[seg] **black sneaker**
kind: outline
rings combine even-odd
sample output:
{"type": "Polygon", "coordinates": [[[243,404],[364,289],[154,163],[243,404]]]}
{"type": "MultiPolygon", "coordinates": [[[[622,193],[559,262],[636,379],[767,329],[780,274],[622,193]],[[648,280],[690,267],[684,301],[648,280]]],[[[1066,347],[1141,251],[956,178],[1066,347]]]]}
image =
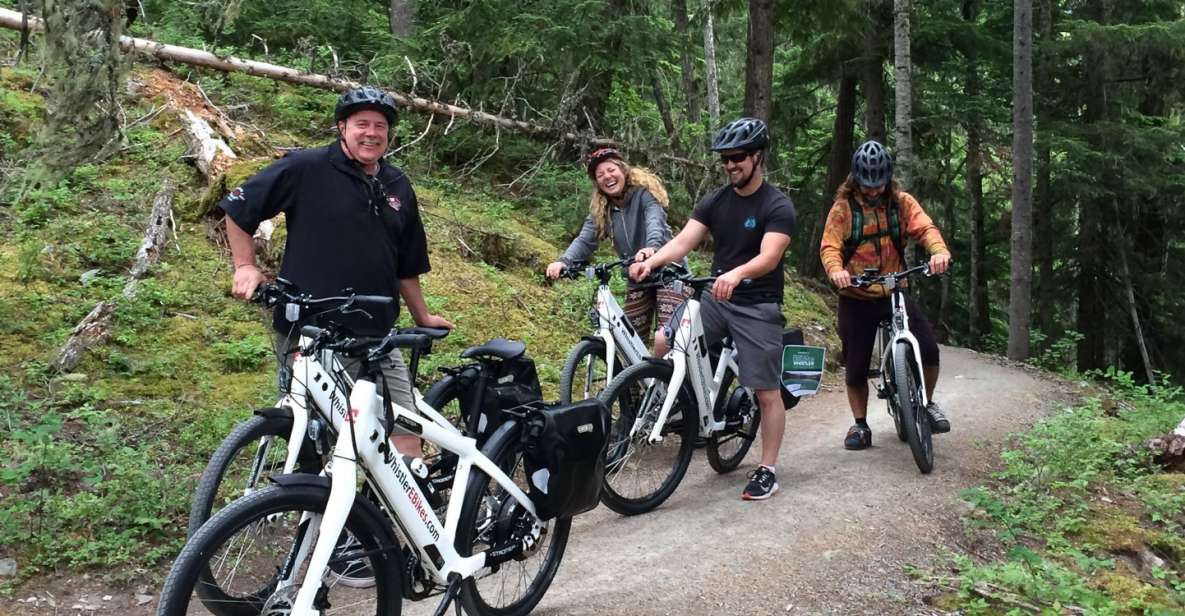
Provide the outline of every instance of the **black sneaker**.
{"type": "Polygon", "coordinates": [[[926,408],[932,432],[938,434],[947,433],[951,430],[950,422],[942,410],[935,402],[931,401],[926,408]]]}
{"type": "Polygon", "coordinates": [[[374,573],[367,558],[353,559],[347,558],[351,552],[362,552],[363,547],[353,536],[343,531],[339,538],[330,560],[329,568],[337,577],[336,583],[351,588],[368,588],[375,585],[374,573]]]}
{"type": "Polygon", "coordinates": [[[871,446],[872,440],[872,436],[871,429],[866,425],[854,424],[848,431],[844,443],[845,449],[852,450],[862,450],[871,446]]]}
{"type": "Polygon", "coordinates": [[[764,466],[759,466],[748,475],[749,481],[741,496],[742,500],[764,500],[770,498],[779,491],[779,485],[777,484],[774,472],[764,466]]]}

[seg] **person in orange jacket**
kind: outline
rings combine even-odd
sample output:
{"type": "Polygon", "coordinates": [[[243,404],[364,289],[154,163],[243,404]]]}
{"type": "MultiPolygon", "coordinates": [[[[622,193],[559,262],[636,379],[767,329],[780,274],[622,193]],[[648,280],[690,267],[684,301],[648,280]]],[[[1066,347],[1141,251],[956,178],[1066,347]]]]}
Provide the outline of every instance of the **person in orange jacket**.
{"type": "MultiPolygon", "coordinates": [[[[887,290],[882,287],[854,288],[852,278],[873,267],[882,274],[904,271],[903,245],[911,237],[928,251],[931,273],[942,274],[950,267],[950,252],[940,232],[915,198],[904,191],[893,177],[891,156],[883,145],[875,141],[865,141],[854,153],[850,173],[837,192],[835,201],[828,215],[820,247],[820,256],[825,272],[839,290],[838,327],[843,349],[848,399],[855,422],[846,435],[843,446],[851,451],[871,446],[871,431],[866,421],[869,392],[868,373],[878,324],[891,316],[891,305],[887,290]],[[853,241],[853,220],[857,207],[864,222],[858,241],[853,241]]],[[[939,373],[939,351],[930,324],[910,297],[905,297],[911,331],[919,342],[928,400],[927,412],[934,433],[950,432],[950,421],[932,398],[939,373]]]]}

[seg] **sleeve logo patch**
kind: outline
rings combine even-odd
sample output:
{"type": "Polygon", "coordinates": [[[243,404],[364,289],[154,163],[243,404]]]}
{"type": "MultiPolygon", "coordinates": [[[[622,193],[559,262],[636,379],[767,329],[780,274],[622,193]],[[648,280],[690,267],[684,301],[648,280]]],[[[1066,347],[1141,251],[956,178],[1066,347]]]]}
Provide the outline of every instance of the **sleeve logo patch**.
{"type": "Polygon", "coordinates": [[[228,195],[227,199],[231,201],[245,201],[245,192],[242,187],[236,187],[228,195]]]}
{"type": "Polygon", "coordinates": [[[396,212],[400,211],[402,204],[400,199],[396,196],[387,196],[388,205],[396,212]]]}

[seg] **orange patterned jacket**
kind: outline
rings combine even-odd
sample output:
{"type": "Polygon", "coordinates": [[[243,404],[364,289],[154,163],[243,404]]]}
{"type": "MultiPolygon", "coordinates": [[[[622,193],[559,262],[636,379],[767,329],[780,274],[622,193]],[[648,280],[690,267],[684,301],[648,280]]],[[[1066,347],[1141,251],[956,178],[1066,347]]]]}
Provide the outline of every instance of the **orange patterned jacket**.
{"type": "MultiPolygon", "coordinates": [[[[896,195],[903,243],[911,238],[923,246],[929,254],[951,254],[939,230],[914,197],[902,191],[896,195]]],[[[844,268],[843,261],[844,242],[851,236],[851,210],[846,200],[838,199],[833,203],[827,218],[820,247],[820,256],[824,269],[829,275],[844,268]]],[[[868,268],[878,268],[881,273],[899,272],[905,269],[903,259],[898,253],[889,234],[863,242],[857,248],[846,268],[854,276],[861,274],[868,268]]],[[[862,209],[864,221],[864,236],[868,237],[887,229],[889,222],[887,207],[869,207],[862,195],[857,193],[855,199],[862,209]]],[[[859,299],[874,299],[887,296],[889,292],[881,286],[877,285],[864,289],[849,288],[841,290],[839,294],[859,299]]]]}

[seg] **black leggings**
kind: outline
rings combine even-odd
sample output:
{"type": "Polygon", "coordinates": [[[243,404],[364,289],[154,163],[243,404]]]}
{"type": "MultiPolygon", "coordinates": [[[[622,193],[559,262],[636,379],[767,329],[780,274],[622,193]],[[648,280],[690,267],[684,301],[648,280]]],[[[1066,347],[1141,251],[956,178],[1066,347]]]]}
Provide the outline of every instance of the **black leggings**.
{"type": "MultiPolygon", "coordinates": [[[[842,344],[847,386],[855,386],[867,382],[872,351],[880,322],[891,318],[892,306],[889,297],[872,300],[860,300],[841,295],[839,299],[838,316],[838,329],[842,344]]],[[[923,366],[939,366],[939,351],[930,324],[910,297],[906,295],[905,302],[910,331],[918,339],[923,366]]]]}

